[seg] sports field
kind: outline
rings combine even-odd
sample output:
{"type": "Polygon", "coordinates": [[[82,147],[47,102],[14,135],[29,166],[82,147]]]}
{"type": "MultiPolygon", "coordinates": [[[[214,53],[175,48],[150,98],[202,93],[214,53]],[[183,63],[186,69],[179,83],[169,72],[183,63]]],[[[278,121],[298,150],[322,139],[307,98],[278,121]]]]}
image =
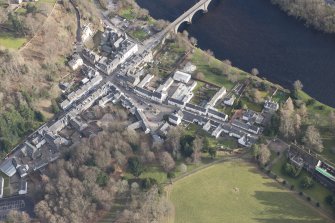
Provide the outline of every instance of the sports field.
{"type": "Polygon", "coordinates": [[[261,175],[255,167],[243,161],[236,161],[217,164],[182,179],[174,183],[170,194],[170,198],[175,206],[175,223],[250,223],[254,222],[263,223],[311,223],[332,222],[326,220],[318,214],[317,210],[309,206],[303,201],[293,195],[288,191],[281,188],[277,183],[270,179],[261,175]]]}

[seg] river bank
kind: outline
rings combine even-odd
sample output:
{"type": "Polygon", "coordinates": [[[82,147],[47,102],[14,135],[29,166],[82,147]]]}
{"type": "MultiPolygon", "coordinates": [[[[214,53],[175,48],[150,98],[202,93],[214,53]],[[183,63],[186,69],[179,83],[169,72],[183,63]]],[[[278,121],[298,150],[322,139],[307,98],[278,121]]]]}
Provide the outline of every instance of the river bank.
{"type": "MultiPolygon", "coordinates": [[[[335,83],[334,76],[335,64],[331,61],[335,61],[335,36],[317,31],[304,25],[304,22],[297,20],[293,17],[288,16],[278,7],[272,5],[270,1],[262,0],[251,1],[239,0],[234,1],[230,0],[220,1],[214,0],[209,7],[209,12],[204,15],[200,12],[195,15],[191,25],[182,25],[181,30],[185,29],[198,40],[198,47],[204,50],[211,49],[219,60],[228,59],[232,61],[233,65],[247,71],[255,67],[260,71],[260,75],[272,82],[277,83],[287,88],[291,88],[294,80],[301,80],[304,85],[304,90],[318,101],[333,107],[335,106],[335,100],[328,96],[335,94],[335,90],[331,86],[335,83]]],[[[136,0],[140,6],[146,8],[155,19],[173,20],[194,4],[194,0],[188,0],[184,1],[176,0],[169,1],[165,0],[136,0]]]]}

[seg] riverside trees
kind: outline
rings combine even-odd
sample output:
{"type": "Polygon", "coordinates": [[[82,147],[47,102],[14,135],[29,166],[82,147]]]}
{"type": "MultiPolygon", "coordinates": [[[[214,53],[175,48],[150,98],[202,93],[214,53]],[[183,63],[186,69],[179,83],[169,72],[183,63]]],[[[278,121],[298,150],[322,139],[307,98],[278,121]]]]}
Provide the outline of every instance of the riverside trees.
{"type": "Polygon", "coordinates": [[[280,123],[279,130],[282,135],[286,138],[288,139],[296,137],[299,132],[300,132],[301,122],[301,118],[299,114],[295,111],[293,102],[291,98],[288,98],[288,99],[285,103],[280,110],[280,123]]]}
{"type": "Polygon", "coordinates": [[[307,25],[311,25],[315,28],[322,31],[329,33],[335,33],[335,8],[327,3],[327,1],[323,0],[313,0],[308,1],[304,0],[296,0],[292,1],[284,0],[271,0],[273,4],[279,5],[281,9],[288,13],[288,14],[296,17],[305,21],[307,25]]]}

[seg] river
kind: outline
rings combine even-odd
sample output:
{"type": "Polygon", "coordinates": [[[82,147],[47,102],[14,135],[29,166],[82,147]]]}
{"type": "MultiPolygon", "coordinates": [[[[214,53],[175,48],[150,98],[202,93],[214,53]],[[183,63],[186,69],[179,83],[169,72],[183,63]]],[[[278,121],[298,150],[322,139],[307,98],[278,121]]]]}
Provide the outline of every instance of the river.
{"type": "MultiPolygon", "coordinates": [[[[260,71],[260,76],[289,88],[295,80],[301,80],[304,86],[304,90],[313,97],[326,104],[335,107],[335,35],[326,34],[307,27],[300,21],[292,17],[288,16],[277,7],[271,4],[270,0],[215,0],[211,3],[208,14],[197,13],[191,25],[183,25],[181,29],[186,28],[189,33],[198,40],[198,46],[202,49],[211,49],[218,59],[228,59],[232,61],[233,65],[247,71],[255,67],[260,71]]],[[[154,18],[172,21],[193,5],[197,0],[136,0],[140,6],[147,9],[154,18]]]]}

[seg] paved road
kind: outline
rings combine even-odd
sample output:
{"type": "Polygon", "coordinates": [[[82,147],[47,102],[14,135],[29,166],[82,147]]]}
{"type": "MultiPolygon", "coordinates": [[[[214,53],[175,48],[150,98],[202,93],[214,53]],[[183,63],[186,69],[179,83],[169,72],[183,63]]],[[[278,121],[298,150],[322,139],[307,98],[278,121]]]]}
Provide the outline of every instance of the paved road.
{"type": "Polygon", "coordinates": [[[74,8],[75,10],[77,22],[76,39],[75,51],[78,53],[82,51],[83,45],[82,47],[81,28],[81,19],[80,12],[76,5],[73,1],[74,0],[70,0],[70,2],[74,8]]]}

